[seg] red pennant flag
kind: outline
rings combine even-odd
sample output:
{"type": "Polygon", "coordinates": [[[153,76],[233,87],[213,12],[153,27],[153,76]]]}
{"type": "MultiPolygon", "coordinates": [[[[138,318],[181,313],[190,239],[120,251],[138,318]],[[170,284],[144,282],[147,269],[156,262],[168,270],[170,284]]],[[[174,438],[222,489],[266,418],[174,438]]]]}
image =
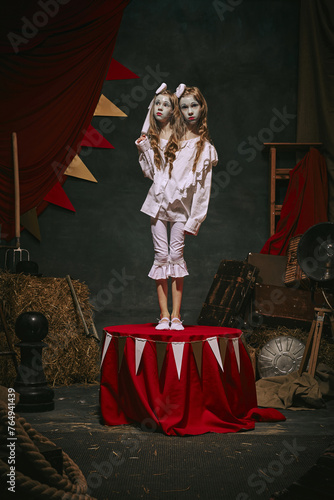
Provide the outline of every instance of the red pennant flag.
{"type": "Polygon", "coordinates": [[[139,78],[139,76],[134,73],[130,70],[114,59],[112,59],[111,62],[106,78],[106,80],[113,80],[132,79],[139,78]]]}
{"type": "Polygon", "coordinates": [[[59,182],[58,181],[44,198],[45,199],[43,200],[61,207],[72,211],[75,212],[75,210],[73,206],[65,192],[59,182]]]}
{"type": "Polygon", "coordinates": [[[103,148],[114,149],[114,146],[106,139],[91,125],[89,125],[84,137],[81,143],[81,146],[100,148],[103,148]]]}

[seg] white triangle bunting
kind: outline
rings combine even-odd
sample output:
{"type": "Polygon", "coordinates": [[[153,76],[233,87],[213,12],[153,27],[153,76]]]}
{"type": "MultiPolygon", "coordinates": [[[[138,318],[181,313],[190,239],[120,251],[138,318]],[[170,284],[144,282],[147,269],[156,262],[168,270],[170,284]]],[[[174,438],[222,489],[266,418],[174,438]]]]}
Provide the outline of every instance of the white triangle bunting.
{"type": "Polygon", "coordinates": [[[102,365],[107,351],[109,347],[110,343],[112,339],[112,335],[110,333],[106,332],[106,336],[103,347],[103,352],[102,352],[100,368],[102,368],[102,365]]]}
{"type": "Polygon", "coordinates": [[[145,339],[136,338],[135,341],[135,370],[136,376],[138,371],[138,370],[142,356],[145,345],[147,340],[145,339]]]}
{"type": "Polygon", "coordinates": [[[173,352],[177,370],[178,376],[179,381],[180,379],[181,370],[182,364],[184,346],[185,342],[172,342],[172,344],[173,352]]]}
{"type": "Polygon", "coordinates": [[[218,363],[222,371],[224,371],[219,348],[218,341],[217,337],[211,337],[213,338],[208,338],[207,340],[218,363]]]}
{"type": "Polygon", "coordinates": [[[236,357],[238,368],[239,374],[240,372],[240,357],[239,344],[239,340],[238,338],[234,338],[233,340],[232,338],[233,344],[233,345],[236,357]]]}

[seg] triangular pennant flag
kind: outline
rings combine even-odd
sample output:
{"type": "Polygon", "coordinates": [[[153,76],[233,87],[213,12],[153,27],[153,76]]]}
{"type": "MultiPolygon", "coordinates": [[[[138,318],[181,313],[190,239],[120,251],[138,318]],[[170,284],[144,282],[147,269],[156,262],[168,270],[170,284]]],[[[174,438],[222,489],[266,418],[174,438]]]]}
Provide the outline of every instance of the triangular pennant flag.
{"type": "Polygon", "coordinates": [[[109,116],[122,117],[126,117],[127,115],[116,106],[102,94],[95,110],[94,115],[95,116],[109,116]]]}
{"type": "Polygon", "coordinates": [[[249,349],[249,347],[245,338],[243,334],[242,334],[240,338],[250,359],[252,360],[251,355],[249,349]]]}
{"type": "Polygon", "coordinates": [[[100,366],[102,369],[102,365],[107,351],[109,347],[110,343],[112,339],[112,335],[110,333],[106,332],[106,335],[104,343],[103,350],[101,358],[101,362],[100,366]]]}
{"type": "Polygon", "coordinates": [[[95,178],[91,173],[78,155],[76,155],[64,173],[66,175],[75,177],[86,180],[92,182],[98,182],[95,178]]]}
{"type": "Polygon", "coordinates": [[[160,375],[166,352],[167,347],[167,343],[165,342],[157,341],[156,344],[157,357],[158,375],[160,378],[160,375]]]}
{"type": "Polygon", "coordinates": [[[142,339],[136,338],[135,341],[135,370],[136,376],[138,371],[138,370],[142,356],[143,351],[147,340],[146,339],[142,339]]]}
{"type": "Polygon", "coordinates": [[[249,358],[253,369],[254,375],[256,378],[256,361],[255,354],[253,357],[251,354],[250,347],[247,342],[244,335],[242,334],[240,337],[241,340],[249,358]]]}
{"type": "Polygon", "coordinates": [[[201,377],[202,361],[202,341],[198,341],[200,342],[191,342],[191,344],[195,360],[197,368],[199,375],[199,377],[201,377]]]}
{"type": "Polygon", "coordinates": [[[101,135],[99,131],[95,129],[92,125],[89,125],[84,137],[81,143],[81,146],[86,147],[103,148],[114,149],[114,146],[106,139],[101,135]]]}
{"type": "Polygon", "coordinates": [[[20,216],[20,221],[21,225],[25,227],[34,237],[40,241],[41,241],[41,237],[39,225],[38,221],[38,217],[36,208],[33,208],[20,216]]]}
{"type": "Polygon", "coordinates": [[[240,360],[239,343],[239,339],[237,338],[233,339],[232,338],[233,344],[233,345],[236,357],[238,368],[239,373],[240,371],[240,360]]]}
{"type": "Polygon", "coordinates": [[[211,337],[213,338],[208,338],[207,340],[211,348],[222,371],[224,371],[220,355],[217,337],[211,337]]]}
{"type": "Polygon", "coordinates": [[[228,343],[228,341],[227,339],[223,337],[219,337],[219,346],[220,354],[222,362],[223,367],[224,366],[226,351],[228,343]]]}
{"type": "Polygon", "coordinates": [[[127,338],[127,337],[118,336],[118,371],[120,370],[122,362],[124,351],[125,345],[127,338]]]}
{"type": "Polygon", "coordinates": [[[135,79],[140,77],[134,73],[127,68],[123,65],[114,59],[112,59],[111,62],[106,78],[106,80],[112,80],[131,79],[135,79]]]}
{"type": "Polygon", "coordinates": [[[174,356],[175,361],[178,375],[178,379],[180,380],[180,378],[182,363],[183,354],[184,346],[185,342],[172,342],[172,345],[174,356]]]}
{"type": "Polygon", "coordinates": [[[61,207],[72,211],[75,212],[75,210],[73,206],[61,185],[58,181],[44,198],[45,199],[43,200],[61,207]]]}

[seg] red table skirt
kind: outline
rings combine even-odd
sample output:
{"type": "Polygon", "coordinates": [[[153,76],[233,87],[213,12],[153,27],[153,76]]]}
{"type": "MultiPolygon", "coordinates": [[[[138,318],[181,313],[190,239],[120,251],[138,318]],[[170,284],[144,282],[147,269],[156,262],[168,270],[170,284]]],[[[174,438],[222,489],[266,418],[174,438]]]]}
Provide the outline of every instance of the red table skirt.
{"type": "Polygon", "coordinates": [[[143,430],[154,431],[158,430],[170,435],[196,435],[208,432],[226,433],[253,429],[257,420],[285,420],[284,416],[276,410],[257,408],[255,383],[252,365],[243,341],[242,331],[230,328],[199,326],[186,326],[182,332],[164,331],[156,331],[153,324],[111,326],[104,329],[104,341],[102,351],[102,358],[100,402],[103,420],[106,425],[117,425],[135,423],[140,424],[143,430]]]}

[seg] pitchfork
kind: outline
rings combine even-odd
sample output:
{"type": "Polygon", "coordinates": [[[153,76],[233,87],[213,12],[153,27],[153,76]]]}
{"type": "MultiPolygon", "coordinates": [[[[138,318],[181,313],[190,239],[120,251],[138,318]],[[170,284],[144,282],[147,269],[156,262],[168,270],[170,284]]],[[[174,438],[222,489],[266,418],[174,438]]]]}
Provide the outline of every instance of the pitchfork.
{"type": "Polygon", "coordinates": [[[14,185],[15,207],[15,246],[4,245],[0,245],[0,248],[6,248],[5,259],[5,263],[4,267],[7,268],[7,261],[8,253],[13,249],[13,256],[12,265],[14,271],[17,263],[23,260],[23,254],[25,253],[29,262],[30,258],[30,255],[27,249],[21,249],[20,244],[20,192],[19,173],[18,156],[17,137],[16,132],[12,132],[12,150],[14,170],[14,185]]]}

